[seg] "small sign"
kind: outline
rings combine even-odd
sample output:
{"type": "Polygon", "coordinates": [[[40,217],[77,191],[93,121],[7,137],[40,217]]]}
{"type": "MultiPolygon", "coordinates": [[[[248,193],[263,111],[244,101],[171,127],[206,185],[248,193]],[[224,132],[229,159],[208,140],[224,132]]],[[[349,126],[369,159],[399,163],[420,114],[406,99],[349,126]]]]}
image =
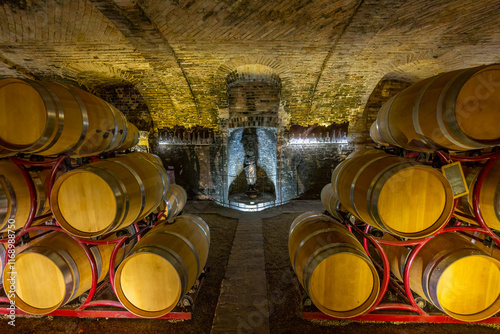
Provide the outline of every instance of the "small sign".
{"type": "Polygon", "coordinates": [[[468,194],[469,192],[467,185],[460,162],[455,162],[441,167],[443,173],[449,182],[451,186],[454,198],[460,197],[468,194]]]}

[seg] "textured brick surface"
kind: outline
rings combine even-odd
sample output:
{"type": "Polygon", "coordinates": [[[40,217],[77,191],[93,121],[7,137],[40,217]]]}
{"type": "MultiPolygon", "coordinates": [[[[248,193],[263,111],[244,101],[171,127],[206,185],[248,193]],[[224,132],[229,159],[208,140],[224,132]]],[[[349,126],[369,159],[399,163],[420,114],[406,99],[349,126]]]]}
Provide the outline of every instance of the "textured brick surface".
{"type": "Polygon", "coordinates": [[[393,96],[411,85],[409,81],[400,81],[404,78],[399,78],[399,80],[395,79],[382,79],[377,85],[368,99],[362,115],[351,125],[350,132],[350,136],[357,148],[361,148],[367,145],[372,145],[375,143],[371,140],[370,133],[370,128],[372,124],[376,119],[379,111],[383,104],[393,96]]]}
{"type": "Polygon", "coordinates": [[[144,99],[156,127],[182,125],[189,127],[199,124],[217,129],[220,114],[228,113],[227,81],[234,73],[259,74],[265,73],[281,83],[280,104],[291,117],[290,122],[305,125],[349,121],[354,131],[361,126],[355,123],[363,116],[368,98],[383,77],[411,82],[442,72],[500,61],[500,2],[488,0],[429,1],[415,0],[342,0],[211,1],[205,0],[127,0],[21,1],[8,0],[0,2],[0,77],[24,77],[50,79],[82,85],[90,89],[121,84],[134,85],[144,99]]]}

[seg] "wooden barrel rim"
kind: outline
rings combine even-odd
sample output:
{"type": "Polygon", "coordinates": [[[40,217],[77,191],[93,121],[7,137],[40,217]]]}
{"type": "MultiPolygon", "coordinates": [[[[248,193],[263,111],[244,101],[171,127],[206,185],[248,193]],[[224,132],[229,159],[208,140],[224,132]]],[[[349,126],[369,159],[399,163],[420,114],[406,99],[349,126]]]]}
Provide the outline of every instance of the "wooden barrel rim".
{"type": "Polygon", "coordinates": [[[79,139],[71,149],[72,150],[77,150],[83,143],[87,135],[89,127],[89,120],[88,111],[85,104],[81,98],[68,86],[60,83],[57,84],[65,88],[75,100],[79,106],[79,108],[82,114],[82,124],[83,126],[81,135],[79,139]]]}
{"type": "Polygon", "coordinates": [[[380,128],[379,134],[384,138],[387,143],[398,146],[398,142],[394,138],[391,133],[388,126],[389,122],[389,112],[391,108],[393,103],[398,95],[398,94],[388,100],[383,106],[387,105],[387,107],[380,110],[377,117],[377,124],[380,125],[379,130],[380,128]]]}
{"type": "MultiPolygon", "coordinates": [[[[381,170],[373,179],[368,189],[367,200],[367,207],[370,208],[369,213],[371,218],[379,225],[389,232],[394,233],[400,236],[411,238],[419,238],[431,234],[445,224],[453,208],[453,201],[446,201],[441,213],[436,221],[430,225],[426,229],[411,233],[398,231],[385,223],[379,214],[378,203],[379,196],[386,181],[390,179],[385,177],[387,172],[391,171],[391,177],[401,171],[408,168],[422,169],[428,171],[434,171],[432,168],[411,162],[403,162],[399,163],[395,163],[381,170]]],[[[442,174],[437,172],[432,175],[443,181],[446,180],[442,174]]],[[[451,198],[451,188],[443,187],[445,194],[451,198]]]]}
{"type": "Polygon", "coordinates": [[[205,221],[200,217],[190,214],[184,214],[181,216],[179,216],[175,219],[181,219],[186,220],[193,223],[198,226],[206,237],[209,246],[210,244],[210,237],[211,237],[209,228],[205,221]]]}
{"type": "Polygon", "coordinates": [[[489,256],[479,249],[465,247],[467,248],[457,249],[450,251],[446,249],[437,254],[427,266],[422,276],[422,284],[423,290],[426,296],[430,300],[440,309],[444,312],[460,320],[467,321],[478,321],[489,317],[497,313],[500,309],[500,294],[493,303],[485,309],[475,314],[458,314],[451,312],[442,306],[438,297],[438,284],[441,277],[448,268],[455,263],[467,257],[484,257],[496,263],[500,269],[500,262],[489,256]]]}
{"type": "Polygon", "coordinates": [[[457,122],[454,105],[457,97],[460,90],[457,86],[463,87],[461,86],[478,70],[475,68],[460,72],[446,83],[439,96],[436,111],[437,120],[442,134],[452,143],[466,150],[476,149],[479,147],[487,147],[487,146],[473,140],[466,136],[461,130],[457,122]],[[443,119],[446,118],[447,123],[445,126],[443,119]],[[448,130],[446,126],[450,126],[451,134],[448,130]],[[453,86],[453,90],[449,89],[453,86]]]}
{"type": "Polygon", "coordinates": [[[442,77],[446,73],[441,73],[432,78],[421,88],[415,101],[413,105],[412,115],[414,132],[415,131],[423,143],[431,147],[437,148],[440,146],[434,142],[431,138],[427,138],[423,133],[422,129],[420,125],[419,112],[421,102],[430,85],[431,85],[438,79],[442,77]]]}
{"type": "MultiPolygon", "coordinates": [[[[295,270],[297,258],[300,251],[304,244],[312,238],[320,234],[332,232],[345,232],[341,230],[343,229],[336,226],[331,226],[333,227],[324,228],[316,230],[303,238],[297,247],[294,254],[292,264],[292,266],[295,270]]],[[[355,239],[356,238],[350,235],[349,236],[349,237],[353,237],[355,239]]],[[[340,244],[336,243],[338,244],[333,244],[337,246],[340,244]]],[[[304,273],[305,275],[305,270],[306,266],[304,268],[304,273]]]]}
{"type": "Polygon", "coordinates": [[[309,211],[301,214],[295,218],[290,227],[289,234],[290,235],[291,235],[297,226],[303,221],[309,218],[318,217],[323,217],[323,216],[331,220],[332,221],[334,221],[335,220],[331,218],[320,213],[316,212],[309,211]]]}
{"type": "Polygon", "coordinates": [[[114,123],[114,128],[112,131],[113,137],[109,143],[109,145],[103,150],[105,151],[114,150],[121,146],[125,140],[128,132],[127,125],[127,121],[124,115],[117,109],[109,103],[103,100],[102,100],[107,107],[107,108],[111,110],[111,114],[113,115],[114,123]],[[120,123],[118,120],[120,117],[124,126],[123,133],[119,134],[120,130],[119,127],[120,123]],[[121,135],[121,139],[117,144],[116,140],[119,135],[121,135]]]}
{"type": "Polygon", "coordinates": [[[138,256],[143,253],[156,255],[169,263],[175,270],[178,276],[180,285],[180,294],[185,290],[188,283],[188,278],[187,276],[188,270],[182,259],[172,250],[168,248],[162,247],[159,245],[149,245],[140,248],[130,254],[120,265],[115,275],[115,286],[116,294],[121,303],[133,314],[143,317],[158,317],[164,315],[166,310],[168,312],[176,306],[176,302],[165,310],[149,311],[143,310],[134,305],[126,296],[123,290],[121,280],[121,273],[131,258],[138,256]]]}
{"type": "MultiPolygon", "coordinates": [[[[46,314],[51,312],[72,299],[77,289],[75,289],[79,283],[79,273],[78,268],[71,256],[62,250],[55,250],[46,246],[34,246],[27,249],[19,255],[30,253],[42,256],[50,260],[60,271],[64,280],[65,287],[64,290],[64,297],[58,304],[48,308],[38,308],[35,306],[29,304],[19,297],[16,292],[16,304],[20,309],[28,313],[35,314],[46,314]]],[[[9,275],[4,275],[5,279],[9,275]]]]}
{"type": "MultiPolygon", "coordinates": [[[[143,214],[146,203],[146,193],[145,186],[141,178],[135,170],[124,162],[116,160],[106,160],[109,162],[115,163],[123,167],[132,174],[136,181],[139,186],[141,193],[141,206],[138,215],[134,218],[134,222],[143,214]]],[[[126,197],[128,200],[128,193],[126,197]]]]}
{"type": "Polygon", "coordinates": [[[303,276],[304,278],[304,286],[311,299],[316,306],[324,312],[332,316],[339,316],[345,318],[357,316],[360,312],[362,313],[369,309],[374,303],[378,297],[380,281],[375,268],[364,251],[345,243],[334,243],[323,246],[312,253],[304,266],[303,276]],[[372,274],[373,280],[372,290],[367,300],[363,301],[358,307],[350,310],[341,312],[329,309],[318,303],[316,297],[310,292],[309,283],[314,271],[321,262],[332,256],[344,253],[346,253],[350,255],[360,257],[369,268],[372,274]]]}
{"type": "MultiPolygon", "coordinates": [[[[356,216],[363,218],[359,213],[359,211],[356,207],[356,202],[354,201],[355,187],[358,180],[362,173],[372,164],[377,161],[388,158],[392,158],[394,156],[386,156],[382,155],[384,156],[375,157],[375,158],[368,161],[361,167],[359,169],[355,175],[351,183],[351,187],[349,196],[350,198],[350,203],[352,207],[355,212],[356,216]]],[[[373,184],[373,180],[371,185],[370,183],[370,185],[369,190],[367,198],[368,200],[370,197],[370,189],[371,191],[373,184]]],[[[383,174],[381,171],[374,179],[375,181],[375,179],[383,174]]],[[[395,162],[392,166],[396,165],[399,162],[395,162]]],[[[390,167],[386,168],[389,169],[390,167]]]]}
{"type": "Polygon", "coordinates": [[[89,248],[94,258],[96,264],[97,278],[98,280],[101,275],[103,270],[103,262],[102,258],[101,253],[97,245],[93,245],[89,247],[89,248]]]}
{"type": "MultiPolygon", "coordinates": [[[[6,267],[6,261],[5,263],[6,255],[6,250],[4,247],[5,244],[0,244],[0,282],[4,283],[3,282],[3,274],[4,270],[6,267]]],[[[9,285],[5,285],[3,286],[7,286],[9,285]]]]}
{"type": "MultiPolygon", "coordinates": [[[[43,86],[34,81],[30,81],[31,86],[37,86],[39,87],[38,91],[44,89],[51,97],[56,107],[57,113],[55,120],[57,124],[57,129],[52,129],[51,134],[49,138],[42,137],[37,144],[29,148],[29,151],[35,151],[39,149],[43,148],[43,150],[49,149],[55,145],[61,136],[64,126],[64,110],[61,103],[59,98],[49,87],[43,86]],[[48,141],[53,134],[54,136],[50,142],[48,141]]],[[[46,128],[47,130],[48,123],[46,128]]]]}
{"type": "Polygon", "coordinates": [[[2,83],[0,80],[0,88],[8,85],[13,83],[18,84],[23,84],[28,86],[36,91],[44,104],[45,107],[46,119],[45,127],[40,136],[40,137],[30,144],[20,145],[9,143],[0,138],[0,145],[13,150],[25,150],[33,148],[38,148],[42,145],[41,142],[46,142],[52,135],[54,128],[57,123],[57,112],[56,107],[50,97],[50,93],[45,88],[34,81],[27,79],[22,80],[20,79],[7,79],[2,83]]]}

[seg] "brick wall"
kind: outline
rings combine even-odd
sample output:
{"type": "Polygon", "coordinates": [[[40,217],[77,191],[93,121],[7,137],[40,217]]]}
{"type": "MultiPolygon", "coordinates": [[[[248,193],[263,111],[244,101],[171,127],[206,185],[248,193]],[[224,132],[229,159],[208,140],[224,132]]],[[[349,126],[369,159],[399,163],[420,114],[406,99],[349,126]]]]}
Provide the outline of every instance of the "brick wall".
{"type": "Polygon", "coordinates": [[[147,105],[139,91],[132,85],[114,85],[112,86],[94,88],[94,94],[116,107],[119,110],[125,115],[128,121],[137,126],[138,129],[144,131],[153,131],[153,122],[147,105]]]}
{"type": "Polygon", "coordinates": [[[374,144],[370,137],[369,133],[371,124],[376,120],[378,112],[384,103],[389,100],[389,99],[412,84],[410,82],[394,79],[382,79],[377,85],[369,97],[365,107],[361,116],[357,118],[353,124],[350,124],[349,135],[357,148],[362,148],[368,145],[372,145],[374,144]]]}

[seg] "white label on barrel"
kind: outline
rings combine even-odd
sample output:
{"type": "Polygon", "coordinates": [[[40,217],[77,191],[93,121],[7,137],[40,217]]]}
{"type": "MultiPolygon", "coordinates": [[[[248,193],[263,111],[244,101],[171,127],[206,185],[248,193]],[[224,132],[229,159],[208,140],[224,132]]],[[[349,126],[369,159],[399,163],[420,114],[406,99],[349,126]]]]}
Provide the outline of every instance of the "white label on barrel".
{"type": "Polygon", "coordinates": [[[468,194],[469,190],[468,189],[462,169],[460,162],[456,162],[446,165],[442,166],[442,172],[449,182],[451,186],[453,193],[454,198],[460,197],[468,194]]]}

